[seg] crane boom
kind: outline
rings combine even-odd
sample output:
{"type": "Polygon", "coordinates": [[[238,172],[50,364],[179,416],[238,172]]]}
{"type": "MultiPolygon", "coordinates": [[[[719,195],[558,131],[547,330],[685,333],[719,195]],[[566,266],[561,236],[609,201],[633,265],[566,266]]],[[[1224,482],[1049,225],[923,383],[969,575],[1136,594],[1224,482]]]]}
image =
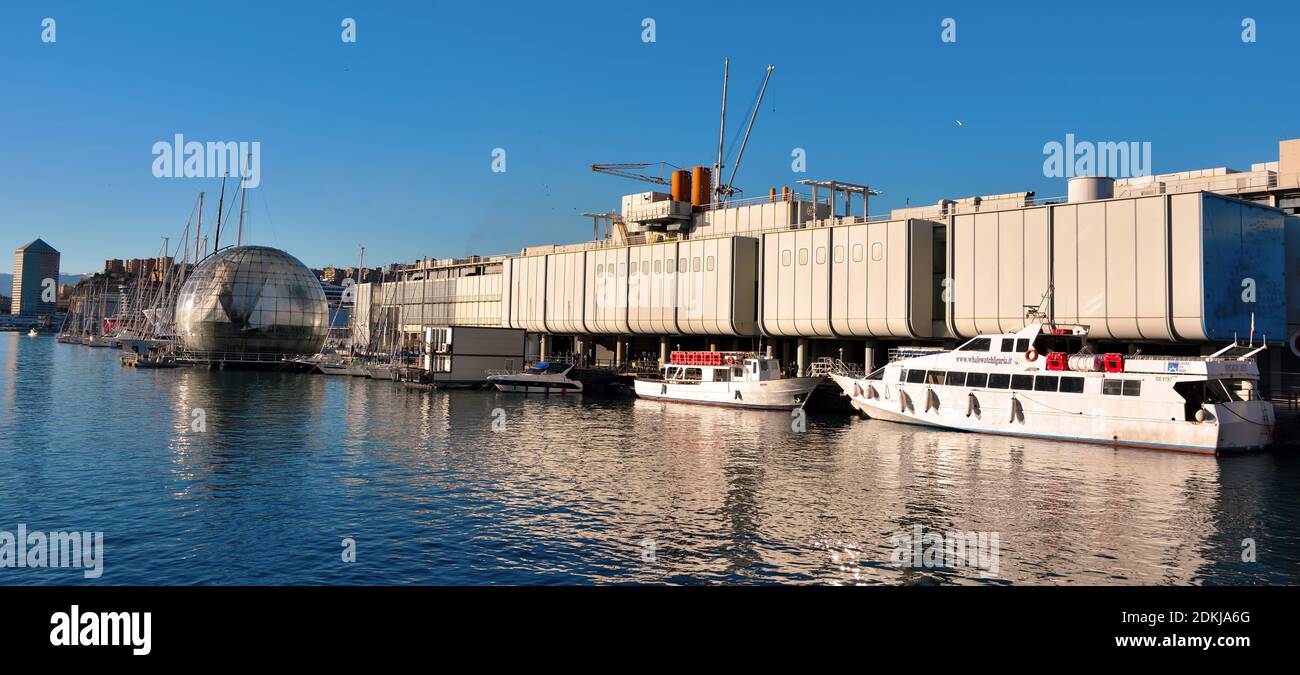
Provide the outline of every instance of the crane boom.
{"type": "Polygon", "coordinates": [[[671,181],[663,176],[667,167],[678,168],[666,162],[657,163],[620,163],[594,164],[590,167],[592,171],[665,186],[671,186],[671,181]],[[657,176],[634,171],[640,169],[645,169],[657,164],[661,175],[657,176]]]}

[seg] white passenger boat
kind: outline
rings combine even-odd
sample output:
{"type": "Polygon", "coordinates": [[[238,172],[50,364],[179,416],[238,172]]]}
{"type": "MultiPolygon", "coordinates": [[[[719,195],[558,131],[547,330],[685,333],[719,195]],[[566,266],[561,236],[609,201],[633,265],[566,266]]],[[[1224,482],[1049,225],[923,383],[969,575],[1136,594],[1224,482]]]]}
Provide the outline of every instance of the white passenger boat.
{"type": "Polygon", "coordinates": [[[487,380],[500,391],[511,393],[578,393],[584,391],[582,382],[570,376],[574,364],[550,362],[539,362],[520,373],[503,373],[489,376],[487,380]]]}
{"type": "Polygon", "coordinates": [[[650,377],[637,376],[634,386],[637,396],[645,399],[760,409],[787,410],[802,407],[821,381],[821,377],[785,377],[777,359],[746,352],[672,352],[670,360],[659,375],[650,377]]]}
{"type": "Polygon", "coordinates": [[[1087,327],[1031,323],[1017,333],[977,336],[954,350],[897,360],[863,378],[840,373],[831,375],[856,408],[872,418],[958,430],[1206,453],[1258,448],[1271,444],[1275,419],[1272,403],[1259,398],[1259,372],[1253,357],[1262,346],[1235,357],[1224,354],[1245,349],[1234,344],[1209,357],[1097,354],[1086,351],[1087,327]]]}

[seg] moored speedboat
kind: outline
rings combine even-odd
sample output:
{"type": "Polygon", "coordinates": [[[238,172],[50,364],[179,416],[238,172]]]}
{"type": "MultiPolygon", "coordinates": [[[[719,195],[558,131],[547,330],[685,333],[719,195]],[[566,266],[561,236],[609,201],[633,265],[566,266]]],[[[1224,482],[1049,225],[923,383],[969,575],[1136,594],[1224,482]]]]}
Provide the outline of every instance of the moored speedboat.
{"type": "Polygon", "coordinates": [[[1032,323],[1016,333],[977,336],[953,350],[894,361],[865,377],[831,374],[855,407],[871,418],[958,430],[1208,453],[1265,447],[1272,441],[1275,418],[1272,403],[1259,398],[1259,371],[1253,357],[1263,346],[1236,357],[1224,356],[1235,344],[1209,357],[1097,354],[1086,351],[1087,327],[1032,323]]]}
{"type": "Polygon", "coordinates": [[[507,373],[488,376],[488,381],[500,391],[510,393],[577,393],[583,391],[583,382],[569,376],[575,365],[566,363],[540,362],[520,373],[507,373]]]}
{"type": "Polygon", "coordinates": [[[777,359],[746,352],[673,352],[669,361],[657,376],[635,378],[634,388],[637,396],[644,399],[759,409],[787,410],[802,407],[821,381],[822,377],[785,377],[777,359]]]}

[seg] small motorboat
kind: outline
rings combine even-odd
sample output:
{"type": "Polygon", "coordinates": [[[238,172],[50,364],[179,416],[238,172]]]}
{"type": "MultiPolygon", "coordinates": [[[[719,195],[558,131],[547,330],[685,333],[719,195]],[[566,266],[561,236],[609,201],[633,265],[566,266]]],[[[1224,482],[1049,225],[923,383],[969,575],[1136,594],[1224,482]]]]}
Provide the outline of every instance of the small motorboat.
{"type": "Polygon", "coordinates": [[[791,377],[784,374],[777,359],[748,352],[686,352],[672,352],[670,361],[662,366],[661,373],[636,377],[634,386],[637,396],[644,399],[767,410],[790,410],[802,407],[824,378],[818,377],[791,377]]]}
{"type": "Polygon", "coordinates": [[[569,375],[574,368],[574,364],[541,361],[534,364],[522,372],[491,375],[488,379],[499,391],[509,393],[578,393],[583,391],[583,383],[569,375]]]}
{"type": "Polygon", "coordinates": [[[28,331],[27,336],[30,337],[38,337],[39,333],[36,328],[32,328],[28,331]]]}

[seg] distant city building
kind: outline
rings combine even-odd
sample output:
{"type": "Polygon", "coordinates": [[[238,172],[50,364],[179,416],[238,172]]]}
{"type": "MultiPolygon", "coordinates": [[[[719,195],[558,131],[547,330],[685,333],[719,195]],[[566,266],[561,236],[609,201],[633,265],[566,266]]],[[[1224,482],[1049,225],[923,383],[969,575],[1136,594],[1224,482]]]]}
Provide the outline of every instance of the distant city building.
{"type": "Polygon", "coordinates": [[[59,274],[60,256],[59,252],[39,238],[17,249],[15,253],[12,300],[10,314],[18,316],[34,317],[54,314],[56,307],[55,301],[59,274]],[[43,301],[42,296],[43,290],[48,286],[51,291],[49,301],[43,301]]]}
{"type": "Polygon", "coordinates": [[[105,261],[104,270],[105,274],[121,276],[125,274],[125,262],[120,259],[110,259],[105,261]]]}
{"type": "Polygon", "coordinates": [[[12,305],[11,298],[8,296],[0,295],[0,314],[10,314],[12,305]]]}
{"type": "Polygon", "coordinates": [[[324,268],[321,272],[320,277],[323,283],[327,284],[336,285],[340,283],[342,278],[342,271],[335,267],[332,266],[324,268]]]}

